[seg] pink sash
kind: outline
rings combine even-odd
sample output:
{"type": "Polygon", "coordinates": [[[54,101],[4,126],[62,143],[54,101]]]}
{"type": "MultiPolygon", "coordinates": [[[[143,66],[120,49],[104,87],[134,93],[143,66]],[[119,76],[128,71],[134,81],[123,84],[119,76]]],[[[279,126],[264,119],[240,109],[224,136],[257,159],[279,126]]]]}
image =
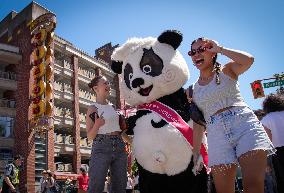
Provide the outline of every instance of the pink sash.
{"type": "MultiPolygon", "coordinates": [[[[144,109],[152,111],[157,113],[166,121],[172,125],[180,131],[186,139],[191,146],[193,146],[193,130],[189,126],[176,111],[162,103],[157,101],[154,101],[154,102],[146,104],[140,105],[139,104],[138,109],[144,109]]],[[[208,156],[207,149],[204,143],[202,143],[200,151],[201,156],[202,154],[203,161],[206,166],[208,166],[208,156]]]]}

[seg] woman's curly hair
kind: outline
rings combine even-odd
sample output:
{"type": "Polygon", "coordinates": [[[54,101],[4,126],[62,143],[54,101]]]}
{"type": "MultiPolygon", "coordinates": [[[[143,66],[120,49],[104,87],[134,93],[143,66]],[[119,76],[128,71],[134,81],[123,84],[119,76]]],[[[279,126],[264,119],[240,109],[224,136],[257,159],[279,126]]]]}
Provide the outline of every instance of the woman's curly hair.
{"type": "MultiPolygon", "coordinates": [[[[217,85],[221,84],[220,83],[220,79],[219,75],[221,71],[221,64],[217,62],[217,54],[218,56],[217,52],[215,56],[214,55],[213,62],[212,60],[214,66],[214,70],[216,73],[216,80],[215,80],[217,85]]],[[[195,42],[200,41],[208,41],[208,39],[204,37],[201,37],[197,39],[193,41],[192,40],[191,47],[192,49],[192,46],[195,42]]]]}
{"type": "Polygon", "coordinates": [[[269,95],[264,99],[263,104],[263,109],[265,112],[266,113],[274,112],[279,111],[284,111],[284,96],[280,94],[271,94],[269,95]]]}

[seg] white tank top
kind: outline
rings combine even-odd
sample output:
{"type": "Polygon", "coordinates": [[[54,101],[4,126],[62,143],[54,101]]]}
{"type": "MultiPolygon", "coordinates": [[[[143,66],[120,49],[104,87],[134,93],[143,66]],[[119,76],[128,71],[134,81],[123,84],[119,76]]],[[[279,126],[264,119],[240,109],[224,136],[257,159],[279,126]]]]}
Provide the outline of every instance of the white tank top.
{"type": "Polygon", "coordinates": [[[103,112],[103,115],[102,115],[105,121],[105,124],[99,128],[98,134],[105,134],[117,131],[122,131],[120,130],[119,121],[119,116],[117,112],[115,111],[114,107],[110,104],[104,105],[96,103],[94,103],[93,106],[94,106],[98,109],[97,110],[99,117],[103,112]]]}
{"type": "Polygon", "coordinates": [[[215,73],[214,77],[211,82],[206,85],[203,86],[196,82],[193,87],[193,100],[203,113],[206,121],[211,115],[212,115],[216,113],[218,110],[228,107],[233,106],[247,106],[240,94],[239,84],[238,81],[231,78],[222,72],[221,71],[219,75],[220,79],[220,83],[221,84],[217,85],[215,79],[216,79],[216,75],[215,73]]]}

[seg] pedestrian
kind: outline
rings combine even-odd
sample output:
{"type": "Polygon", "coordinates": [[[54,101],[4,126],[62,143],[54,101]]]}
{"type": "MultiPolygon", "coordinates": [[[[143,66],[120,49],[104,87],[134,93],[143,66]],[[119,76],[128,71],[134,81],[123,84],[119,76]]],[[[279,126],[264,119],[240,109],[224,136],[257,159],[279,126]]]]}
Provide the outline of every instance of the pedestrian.
{"type": "Polygon", "coordinates": [[[132,193],[134,187],[134,183],[133,185],[134,182],[134,178],[133,180],[132,177],[129,173],[128,171],[127,174],[127,180],[126,193],[132,193]]]}
{"type": "Polygon", "coordinates": [[[13,157],[13,162],[7,165],[6,165],[5,169],[4,178],[3,182],[2,193],[8,193],[19,192],[19,188],[20,178],[19,180],[20,167],[22,164],[22,157],[19,155],[17,155],[13,157]]]}
{"type": "Polygon", "coordinates": [[[105,183],[103,193],[110,193],[110,176],[108,172],[107,178],[106,176],[105,183]]]}
{"type": "Polygon", "coordinates": [[[272,161],[275,174],[276,178],[278,193],[280,193],[284,192],[284,96],[279,94],[271,94],[267,96],[263,102],[263,109],[266,114],[261,121],[268,134],[268,135],[272,141],[273,145],[275,146],[277,151],[276,151],[275,155],[272,156],[272,161]]]}
{"type": "MultiPolygon", "coordinates": [[[[188,53],[192,60],[194,65],[200,72],[198,80],[193,86],[193,100],[203,113],[206,121],[206,127],[208,135],[208,145],[209,165],[212,169],[212,173],[217,192],[220,193],[231,193],[235,192],[235,179],[238,163],[241,167],[244,192],[255,193],[263,193],[264,189],[264,177],[266,165],[266,159],[267,155],[273,153],[274,149],[263,127],[253,112],[241,97],[238,80],[238,76],[248,70],[253,63],[254,59],[253,56],[245,52],[226,48],[218,44],[216,41],[204,38],[199,38],[191,43],[191,49],[188,53]],[[232,60],[222,67],[216,60],[218,52],[232,60]]],[[[199,150],[194,155],[195,165],[197,159],[199,150]]]]}
{"type": "Polygon", "coordinates": [[[78,193],[86,193],[88,188],[89,178],[89,177],[85,168],[81,167],[80,170],[81,174],[77,177],[78,187],[78,193]]]}
{"type": "Polygon", "coordinates": [[[134,189],[134,193],[139,193],[140,192],[139,185],[139,175],[137,172],[134,176],[133,180],[133,184],[134,188],[132,189],[134,189]]]}
{"type": "Polygon", "coordinates": [[[77,191],[72,181],[72,179],[68,178],[67,178],[65,182],[64,189],[65,189],[65,193],[77,193],[77,191]]]}
{"type": "Polygon", "coordinates": [[[42,173],[42,178],[40,179],[41,193],[47,193],[47,181],[48,175],[46,170],[43,170],[42,173]]]}
{"type": "Polygon", "coordinates": [[[107,99],[110,94],[110,84],[106,77],[98,75],[87,85],[96,93],[96,101],[88,108],[86,121],[87,133],[88,139],[93,141],[89,172],[89,179],[88,193],[99,193],[103,192],[105,180],[107,175],[108,169],[110,169],[111,187],[111,192],[120,193],[125,193],[125,189],[127,180],[127,155],[125,149],[125,144],[122,138],[119,123],[119,116],[112,104],[107,99]]]}
{"type": "Polygon", "coordinates": [[[0,175],[0,193],[2,192],[3,180],[4,177],[1,173],[0,175]]]}
{"type": "Polygon", "coordinates": [[[55,180],[53,176],[53,173],[49,170],[45,171],[47,172],[46,187],[46,193],[57,193],[59,191],[55,180]]]}

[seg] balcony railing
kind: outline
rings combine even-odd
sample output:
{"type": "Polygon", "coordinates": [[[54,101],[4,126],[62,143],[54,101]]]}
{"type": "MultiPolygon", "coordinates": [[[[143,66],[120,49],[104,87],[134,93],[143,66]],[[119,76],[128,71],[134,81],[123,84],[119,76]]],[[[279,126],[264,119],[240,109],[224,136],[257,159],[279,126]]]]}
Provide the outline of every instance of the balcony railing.
{"type": "Polygon", "coordinates": [[[56,171],[61,172],[72,172],[73,168],[72,170],[72,164],[70,163],[57,162],[55,163],[56,169],[56,171]]]}
{"type": "Polygon", "coordinates": [[[71,110],[72,109],[64,108],[63,108],[55,106],[54,109],[54,115],[59,117],[63,117],[71,119],[73,118],[73,114],[71,110]]]}
{"type": "Polygon", "coordinates": [[[93,79],[95,77],[95,73],[92,72],[87,70],[80,67],[78,67],[78,74],[83,76],[89,79],[93,79]]]}
{"type": "Polygon", "coordinates": [[[89,92],[85,91],[81,89],[79,89],[79,97],[87,100],[91,101],[91,102],[96,100],[96,96],[93,94],[89,92]]]}
{"type": "Polygon", "coordinates": [[[61,83],[56,81],[54,81],[54,89],[58,91],[65,92],[71,94],[73,94],[72,90],[71,85],[65,83],[61,83]]]}
{"type": "MultiPolygon", "coordinates": [[[[55,106],[54,108],[55,122],[56,125],[73,125],[73,111],[72,113],[71,109],[55,106]]],[[[82,113],[79,113],[79,117],[80,125],[81,128],[86,128],[86,114],[82,113]]]]}
{"type": "Polygon", "coordinates": [[[17,80],[16,79],[16,73],[12,72],[6,72],[0,71],[0,79],[17,80]]]}
{"type": "Polygon", "coordinates": [[[54,138],[55,143],[64,144],[74,144],[74,138],[70,135],[66,135],[54,133],[54,136],[55,140],[54,138]]]}
{"type": "MultiPolygon", "coordinates": [[[[60,83],[62,82],[55,81],[54,84],[54,88],[57,92],[58,91],[69,94],[73,95],[73,94],[72,90],[71,85],[64,83],[60,83]]],[[[79,90],[79,97],[86,100],[85,103],[91,104],[94,100],[95,102],[96,97],[95,95],[87,91],[80,89],[79,90]]]]}
{"type": "Polygon", "coordinates": [[[12,108],[16,108],[16,104],[15,100],[1,99],[0,100],[0,107],[12,108]]]}
{"type": "Polygon", "coordinates": [[[63,83],[62,83],[55,81],[54,82],[54,89],[58,91],[62,91],[63,93],[64,90],[63,83]]]}
{"type": "Polygon", "coordinates": [[[86,114],[82,113],[79,113],[79,118],[80,122],[86,123],[86,114]]]}
{"type": "Polygon", "coordinates": [[[70,70],[73,70],[73,64],[69,63],[68,61],[64,60],[63,63],[63,67],[70,70]]]}
{"type": "MultiPolygon", "coordinates": [[[[74,137],[70,136],[72,135],[66,135],[54,133],[55,148],[55,152],[57,155],[62,154],[72,154],[74,151],[75,146],[74,145],[74,137]]],[[[88,140],[89,139],[82,137],[84,138],[80,138],[80,149],[81,155],[86,156],[90,156],[92,147],[92,141],[88,140]]]]}
{"type": "MultiPolygon", "coordinates": [[[[54,139],[55,143],[60,144],[74,144],[74,137],[73,137],[70,135],[66,135],[62,134],[54,133],[54,139]]],[[[80,139],[80,146],[85,147],[91,147],[92,145],[92,141],[91,141],[84,137],[83,137],[81,138],[80,139]]]]}

